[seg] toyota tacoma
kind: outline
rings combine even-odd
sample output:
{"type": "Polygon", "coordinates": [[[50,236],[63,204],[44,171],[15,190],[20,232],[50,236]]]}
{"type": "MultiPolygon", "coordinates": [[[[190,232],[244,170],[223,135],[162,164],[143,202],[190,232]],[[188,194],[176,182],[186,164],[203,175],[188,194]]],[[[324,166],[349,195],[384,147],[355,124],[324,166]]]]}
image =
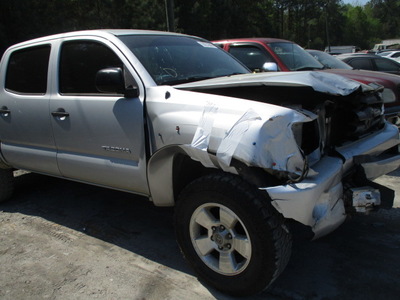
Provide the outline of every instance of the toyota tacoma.
{"type": "Polygon", "coordinates": [[[289,260],[292,241],[288,223],[302,224],[317,238],[327,234],[339,226],[349,213],[369,211],[386,202],[378,186],[370,180],[399,168],[399,129],[385,121],[380,86],[363,84],[334,74],[309,71],[252,74],[245,66],[226,52],[204,39],[173,33],[133,30],[95,30],[66,33],[31,40],[10,47],[3,55],[0,66],[0,201],[10,198],[13,190],[13,170],[19,169],[147,196],[156,206],[175,206],[174,222],[177,240],[183,254],[201,279],[225,293],[236,295],[249,295],[267,288],[281,273],[289,260]]]}

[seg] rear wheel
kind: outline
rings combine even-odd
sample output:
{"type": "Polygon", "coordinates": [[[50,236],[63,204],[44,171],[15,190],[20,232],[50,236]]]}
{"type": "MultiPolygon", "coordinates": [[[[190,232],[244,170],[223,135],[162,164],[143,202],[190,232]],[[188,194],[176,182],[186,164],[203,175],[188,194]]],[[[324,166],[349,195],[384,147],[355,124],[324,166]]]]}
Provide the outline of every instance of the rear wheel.
{"type": "Polygon", "coordinates": [[[185,257],[201,278],[216,288],[226,293],[239,296],[253,294],[266,288],[278,277],[286,265],[290,256],[291,244],[291,237],[284,224],[284,219],[273,208],[269,202],[266,195],[237,176],[226,174],[213,174],[201,178],[188,185],[181,194],[180,198],[177,203],[175,217],[175,228],[178,242],[185,257]]]}
{"type": "Polygon", "coordinates": [[[13,170],[11,169],[0,169],[0,202],[1,202],[8,200],[12,195],[14,190],[14,181],[13,170]]]}

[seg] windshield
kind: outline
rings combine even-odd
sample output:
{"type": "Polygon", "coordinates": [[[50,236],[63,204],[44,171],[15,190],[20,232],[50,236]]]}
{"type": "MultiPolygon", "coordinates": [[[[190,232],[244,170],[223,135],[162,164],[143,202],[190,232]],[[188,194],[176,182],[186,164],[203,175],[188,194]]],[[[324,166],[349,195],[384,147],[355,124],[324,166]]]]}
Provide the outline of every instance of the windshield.
{"type": "Polygon", "coordinates": [[[302,48],[298,45],[293,43],[287,42],[276,42],[274,43],[269,43],[268,45],[275,54],[277,54],[284,63],[291,71],[312,70],[319,69],[323,69],[323,66],[302,48]]]}
{"type": "Polygon", "coordinates": [[[171,85],[212,78],[237,74],[249,73],[249,70],[235,59],[221,49],[207,41],[190,37],[180,36],[156,35],[127,35],[129,36],[118,36],[130,49],[143,65],[157,84],[158,85],[171,85]]]}
{"type": "Polygon", "coordinates": [[[309,53],[327,68],[332,69],[353,69],[353,68],[344,62],[338,59],[327,53],[321,51],[309,50],[308,51],[309,53]]]}

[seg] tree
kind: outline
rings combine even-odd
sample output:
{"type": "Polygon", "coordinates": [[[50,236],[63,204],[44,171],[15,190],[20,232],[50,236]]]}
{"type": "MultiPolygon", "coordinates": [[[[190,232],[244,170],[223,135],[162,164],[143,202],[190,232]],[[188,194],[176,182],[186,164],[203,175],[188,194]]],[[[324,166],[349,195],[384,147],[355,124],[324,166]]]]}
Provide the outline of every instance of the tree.
{"type": "Polygon", "coordinates": [[[366,6],[371,9],[372,17],[376,18],[376,19],[380,20],[381,26],[381,31],[380,33],[381,39],[400,38],[400,1],[396,0],[371,0],[366,6]]]}
{"type": "MultiPolygon", "coordinates": [[[[174,0],[175,27],[176,31],[212,39],[260,36],[282,38],[294,41],[301,45],[317,49],[321,49],[329,43],[333,45],[356,44],[364,48],[368,48],[379,39],[400,37],[400,0],[372,0],[364,7],[346,5],[340,0],[180,0],[174,0]]],[[[68,31],[99,28],[127,28],[167,30],[167,22],[165,8],[166,0],[1,0],[0,5],[0,53],[8,46],[17,42],[41,36],[68,31]]]]}
{"type": "Polygon", "coordinates": [[[344,44],[356,45],[364,49],[371,49],[373,44],[375,44],[376,40],[375,35],[378,30],[377,25],[379,24],[376,19],[373,18],[366,13],[366,9],[360,6],[356,6],[346,5],[344,15],[346,18],[346,23],[343,39],[344,44]]]}

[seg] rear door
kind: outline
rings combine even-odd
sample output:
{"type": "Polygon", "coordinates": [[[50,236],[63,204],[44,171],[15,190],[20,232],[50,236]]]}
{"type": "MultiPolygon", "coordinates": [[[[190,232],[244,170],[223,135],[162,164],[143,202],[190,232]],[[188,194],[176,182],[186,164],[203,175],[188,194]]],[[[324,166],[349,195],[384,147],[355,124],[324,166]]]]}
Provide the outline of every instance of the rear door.
{"type": "Polygon", "coordinates": [[[382,72],[384,72],[399,75],[400,73],[400,67],[399,63],[396,62],[389,59],[383,58],[378,58],[373,60],[376,66],[376,70],[382,72]]]}
{"type": "Polygon", "coordinates": [[[114,188],[148,194],[146,178],[145,147],[143,111],[143,98],[126,98],[122,95],[101,93],[96,89],[95,82],[96,73],[101,69],[113,67],[128,68],[128,63],[124,57],[114,45],[105,40],[89,38],[87,39],[72,39],[63,41],[60,46],[58,61],[59,69],[57,78],[56,91],[50,102],[50,109],[55,141],[58,150],[57,157],[59,169],[63,176],[77,180],[114,188]]]}
{"type": "Polygon", "coordinates": [[[50,92],[48,82],[51,78],[49,71],[49,63],[52,47],[50,42],[44,43],[19,49],[15,51],[6,53],[3,59],[1,74],[6,74],[1,78],[0,99],[0,129],[1,151],[6,161],[14,167],[54,175],[59,175],[56,159],[56,152],[50,120],[49,109],[50,92]]]}

